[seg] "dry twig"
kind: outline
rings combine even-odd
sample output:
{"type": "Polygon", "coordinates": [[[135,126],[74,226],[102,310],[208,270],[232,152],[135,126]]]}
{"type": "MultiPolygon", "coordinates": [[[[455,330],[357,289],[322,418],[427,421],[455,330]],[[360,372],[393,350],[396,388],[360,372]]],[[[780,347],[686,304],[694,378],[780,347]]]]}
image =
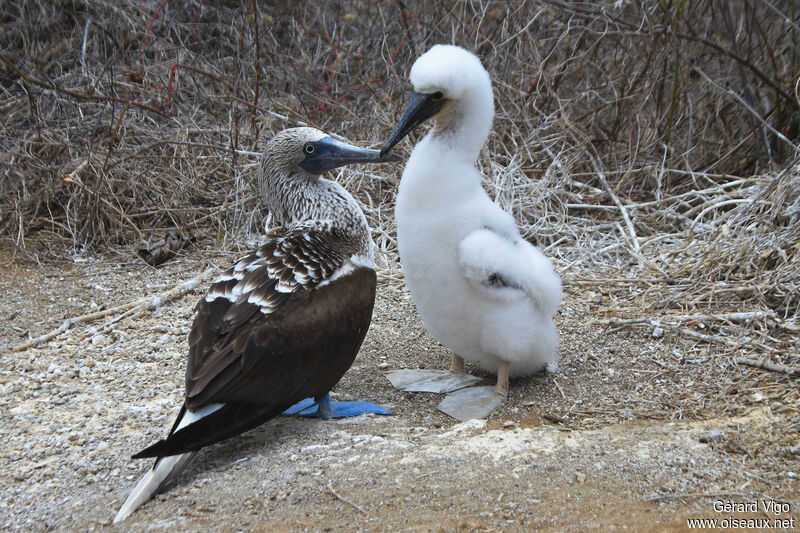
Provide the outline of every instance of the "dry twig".
{"type": "Polygon", "coordinates": [[[800,367],[778,364],[755,360],[749,358],[737,357],[733,360],[738,364],[759,368],[773,372],[776,372],[786,374],[790,376],[800,376],[800,367]]]}
{"type": "Polygon", "coordinates": [[[217,269],[209,268],[202,273],[187,281],[183,282],[168,290],[151,297],[140,299],[107,309],[66,319],[59,327],[47,333],[11,347],[9,351],[18,352],[46,342],[58,336],[77,324],[90,322],[102,318],[120,313],[128,313],[138,310],[153,310],[173,300],[181,297],[194,289],[213,275],[217,269]]]}
{"type": "Polygon", "coordinates": [[[337,493],[334,489],[331,480],[328,480],[327,486],[332,495],[341,501],[350,505],[355,508],[362,513],[367,514],[365,510],[361,507],[352,501],[337,493]]]}

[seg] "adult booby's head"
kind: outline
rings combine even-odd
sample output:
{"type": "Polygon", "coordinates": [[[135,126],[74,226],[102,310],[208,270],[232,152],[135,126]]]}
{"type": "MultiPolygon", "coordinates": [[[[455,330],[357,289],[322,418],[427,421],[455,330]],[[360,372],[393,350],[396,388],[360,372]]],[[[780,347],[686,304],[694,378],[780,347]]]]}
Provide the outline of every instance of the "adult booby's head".
{"type": "Polygon", "coordinates": [[[436,118],[437,124],[434,135],[451,136],[453,142],[469,150],[479,150],[489,132],[493,115],[493,100],[490,76],[475,55],[459,47],[450,45],[435,45],[426,53],[418,58],[411,69],[410,78],[414,90],[409,104],[399,123],[381,149],[381,153],[385,154],[415,128],[431,118],[436,118]]]}
{"type": "Polygon", "coordinates": [[[298,127],[284,130],[276,134],[267,144],[265,148],[262,166],[269,165],[273,171],[305,175],[310,180],[338,167],[356,163],[377,163],[397,161],[401,158],[395,154],[362,148],[338,141],[319,130],[307,127],[298,127]]]}
{"type": "Polygon", "coordinates": [[[262,200],[273,216],[276,223],[285,227],[305,221],[336,218],[366,225],[366,220],[357,203],[344,189],[337,184],[320,176],[324,173],[339,167],[355,163],[377,163],[397,161],[401,158],[393,153],[382,153],[376,150],[362,148],[341,142],[314,128],[300,127],[283,130],[277,134],[266,144],[257,178],[257,188],[262,200]]]}

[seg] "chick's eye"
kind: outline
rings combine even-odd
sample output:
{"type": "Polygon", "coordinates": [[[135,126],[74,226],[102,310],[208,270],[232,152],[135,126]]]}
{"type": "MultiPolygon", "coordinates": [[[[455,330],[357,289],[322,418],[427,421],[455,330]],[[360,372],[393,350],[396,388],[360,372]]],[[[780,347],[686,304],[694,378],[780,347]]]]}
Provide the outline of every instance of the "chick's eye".
{"type": "Polygon", "coordinates": [[[444,99],[444,96],[442,92],[440,91],[438,91],[432,94],[432,99],[435,101],[440,101],[444,99]]]}
{"type": "Polygon", "coordinates": [[[304,151],[308,154],[310,154],[314,153],[315,149],[314,145],[308,144],[304,147],[304,151]]]}

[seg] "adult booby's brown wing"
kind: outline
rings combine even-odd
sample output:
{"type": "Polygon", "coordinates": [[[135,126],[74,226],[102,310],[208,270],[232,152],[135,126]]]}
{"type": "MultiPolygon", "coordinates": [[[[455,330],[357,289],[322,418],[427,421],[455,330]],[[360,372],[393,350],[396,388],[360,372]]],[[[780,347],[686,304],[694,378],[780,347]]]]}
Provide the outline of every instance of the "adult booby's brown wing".
{"type": "Polygon", "coordinates": [[[359,265],[350,259],[360,248],[358,241],[347,232],[316,224],[310,227],[293,230],[281,238],[273,240],[239,261],[212,285],[206,297],[197,304],[197,314],[189,339],[190,351],[186,374],[186,402],[168,438],[145,449],[133,457],[167,456],[195,450],[246,431],[276,416],[295,403],[309,397],[321,398],[332,388],[351,365],[369,327],[375,295],[376,275],[372,268],[359,265]],[[187,409],[194,413],[218,405],[216,409],[187,425],[180,426],[187,409]]]}

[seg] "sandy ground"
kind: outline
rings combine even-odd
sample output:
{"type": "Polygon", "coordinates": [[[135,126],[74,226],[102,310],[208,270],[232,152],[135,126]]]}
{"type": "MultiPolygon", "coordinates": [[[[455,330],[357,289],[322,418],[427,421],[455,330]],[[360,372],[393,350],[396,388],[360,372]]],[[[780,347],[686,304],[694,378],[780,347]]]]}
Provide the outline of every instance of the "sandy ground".
{"type": "MultiPolygon", "coordinates": [[[[4,530],[335,531],[489,531],[686,530],[691,518],[717,519],[719,528],[732,518],[768,520],[767,526],[800,526],[800,404],[797,379],[733,364],[731,358],[667,334],[657,338],[645,330],[608,330],[595,322],[636,306],[648,294],[612,283],[565,281],[565,300],[559,315],[561,371],[512,381],[509,401],[486,420],[460,423],[437,411],[438,395],[395,391],[383,376],[389,370],[413,367],[445,368],[449,353],[426,333],[402,284],[388,279],[381,285],[372,325],[358,359],[334,390],[339,399],[371,399],[395,411],[395,417],[363,416],[338,422],[283,418],[203,451],[171,488],[141,508],[119,528],[109,524],[128,491],[149,464],[128,457],[165,434],[181,402],[187,334],[195,303],[207,285],[151,312],[111,317],[77,327],[38,347],[12,353],[8,347],[58,327],[64,319],[158,293],[196,275],[210,264],[222,267],[234,258],[196,249],[156,270],[127,255],[38,265],[13,259],[10,248],[0,249],[0,288],[4,297],[0,319],[0,411],[3,417],[0,525],[4,530]],[[757,504],[757,510],[719,508],[728,500],[757,504]]],[[[569,272],[574,279],[593,275],[569,272]]]]}

